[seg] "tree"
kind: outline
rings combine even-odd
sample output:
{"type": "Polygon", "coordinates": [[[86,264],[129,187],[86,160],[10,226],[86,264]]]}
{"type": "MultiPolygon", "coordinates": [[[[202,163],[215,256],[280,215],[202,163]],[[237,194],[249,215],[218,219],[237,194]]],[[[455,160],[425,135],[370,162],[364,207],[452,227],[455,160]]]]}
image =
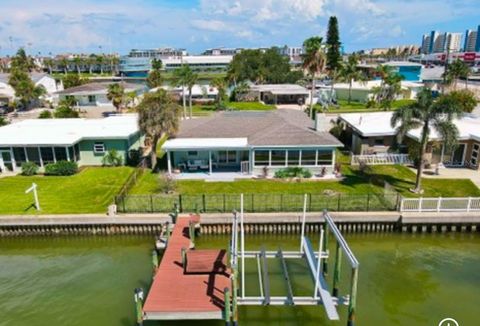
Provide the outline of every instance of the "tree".
{"type": "Polygon", "coordinates": [[[69,61],[66,57],[62,57],[59,62],[60,66],[62,66],[64,71],[64,74],[67,74],[68,72],[69,65],[69,61]]]}
{"type": "Polygon", "coordinates": [[[96,59],[96,63],[99,67],[101,75],[102,73],[103,75],[103,70],[105,62],[105,58],[104,55],[100,54],[102,55],[97,55],[95,59],[96,59]]]}
{"type": "Polygon", "coordinates": [[[52,69],[55,63],[53,59],[49,58],[45,58],[43,62],[46,67],[47,67],[49,74],[52,74],[52,69]]]}
{"type": "Polygon", "coordinates": [[[77,72],[78,75],[80,75],[81,71],[81,66],[84,62],[84,60],[79,56],[75,56],[72,61],[75,65],[77,72]]]}
{"type": "Polygon", "coordinates": [[[418,151],[419,162],[417,166],[417,173],[415,187],[412,191],[416,193],[421,193],[421,179],[425,163],[424,158],[429,138],[430,133],[433,129],[442,139],[446,148],[453,148],[457,142],[458,134],[457,126],[453,123],[453,119],[461,117],[463,112],[461,107],[456,99],[448,94],[440,96],[437,100],[435,100],[430,89],[424,88],[418,95],[415,103],[402,107],[395,111],[391,119],[391,126],[396,128],[398,141],[401,142],[409,131],[421,128],[419,139],[419,153],[418,151]]]}
{"type": "Polygon", "coordinates": [[[341,61],[340,48],[341,44],[339,40],[338,20],[335,16],[329,17],[327,36],[326,42],[327,46],[327,67],[329,71],[339,70],[341,61]]]}
{"type": "Polygon", "coordinates": [[[68,74],[63,76],[62,81],[63,85],[65,89],[82,85],[88,82],[88,79],[84,78],[77,74],[68,74]]]}
{"type": "Polygon", "coordinates": [[[181,68],[174,70],[173,75],[171,82],[174,87],[178,87],[181,86],[182,88],[182,98],[183,112],[183,116],[184,120],[187,116],[186,103],[186,92],[185,90],[188,84],[189,79],[191,74],[192,74],[192,71],[188,65],[182,65],[181,68]]]}
{"type": "Polygon", "coordinates": [[[123,159],[119,152],[115,149],[110,149],[104,156],[102,159],[102,165],[107,166],[118,166],[122,165],[123,159]]]}
{"type": "Polygon", "coordinates": [[[474,93],[471,91],[467,89],[461,89],[463,90],[458,90],[448,93],[448,96],[454,99],[458,105],[460,105],[462,111],[466,113],[470,113],[474,110],[478,103],[474,93]]]}
{"type": "Polygon", "coordinates": [[[161,70],[163,68],[163,64],[161,60],[159,59],[154,58],[151,62],[151,66],[153,70],[161,70]]]}
{"type": "Polygon", "coordinates": [[[191,69],[190,71],[186,77],[186,85],[188,89],[189,93],[189,116],[191,120],[193,114],[192,109],[192,89],[195,85],[197,82],[199,77],[197,73],[194,73],[191,69]]]}
{"type": "Polygon", "coordinates": [[[362,73],[358,68],[358,59],[356,55],[350,55],[348,58],[347,62],[343,64],[340,74],[341,78],[343,79],[349,84],[348,103],[349,105],[351,102],[353,82],[355,80],[359,81],[363,79],[363,75],[362,73]]]}
{"type": "Polygon", "coordinates": [[[221,77],[215,77],[210,83],[211,86],[216,88],[218,91],[216,102],[217,102],[217,109],[221,108],[223,106],[223,102],[226,96],[226,87],[227,87],[225,79],[221,77]]]}
{"type": "Polygon", "coordinates": [[[342,78],[342,74],[341,73],[343,69],[343,62],[339,62],[336,68],[328,72],[328,75],[330,79],[330,89],[329,100],[329,104],[332,104],[333,102],[334,86],[336,82],[342,78]]]}
{"type": "Polygon", "coordinates": [[[20,48],[12,59],[11,62],[11,69],[14,70],[19,70],[27,72],[27,73],[32,71],[35,67],[35,65],[32,58],[28,56],[23,48],[20,48]]]}
{"type": "Polygon", "coordinates": [[[309,74],[311,78],[310,105],[309,112],[310,110],[310,118],[313,118],[313,98],[316,87],[316,77],[320,74],[324,72],[325,68],[326,60],[326,56],[324,51],[322,47],[322,38],[316,36],[305,40],[303,44],[305,49],[305,53],[303,56],[303,62],[302,66],[309,74]]]}
{"type": "Polygon", "coordinates": [[[119,111],[124,102],[125,96],[125,90],[123,85],[119,83],[113,83],[108,86],[107,95],[108,100],[112,101],[113,106],[115,107],[117,111],[119,111]]]}
{"type": "Polygon", "coordinates": [[[62,102],[61,100],[58,106],[55,110],[54,115],[55,118],[77,118],[79,117],[79,113],[77,111],[73,110],[71,106],[71,102],[67,100],[63,100],[62,102]]]}
{"type": "Polygon", "coordinates": [[[467,64],[465,64],[462,60],[458,59],[451,63],[448,67],[448,69],[446,75],[446,80],[447,84],[452,84],[453,82],[453,89],[456,90],[457,86],[457,80],[462,77],[465,78],[469,75],[470,71],[470,69],[467,64]]]}
{"type": "Polygon", "coordinates": [[[146,93],[141,102],[137,107],[139,116],[139,127],[141,131],[151,139],[151,158],[152,170],[155,170],[157,165],[157,147],[158,143],[161,138],[174,136],[178,130],[179,126],[179,120],[181,113],[181,108],[176,102],[174,98],[163,89],[159,89],[155,93],[146,93]]]}

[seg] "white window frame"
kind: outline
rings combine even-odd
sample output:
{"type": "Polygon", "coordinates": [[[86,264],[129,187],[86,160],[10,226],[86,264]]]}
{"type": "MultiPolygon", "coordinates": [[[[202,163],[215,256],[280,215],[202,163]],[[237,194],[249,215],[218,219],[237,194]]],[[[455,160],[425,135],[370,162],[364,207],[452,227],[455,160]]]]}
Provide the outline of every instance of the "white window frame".
{"type": "Polygon", "coordinates": [[[93,152],[96,154],[104,154],[106,151],[105,143],[103,142],[95,142],[93,146],[93,152]],[[100,148],[101,145],[101,150],[100,148]]]}

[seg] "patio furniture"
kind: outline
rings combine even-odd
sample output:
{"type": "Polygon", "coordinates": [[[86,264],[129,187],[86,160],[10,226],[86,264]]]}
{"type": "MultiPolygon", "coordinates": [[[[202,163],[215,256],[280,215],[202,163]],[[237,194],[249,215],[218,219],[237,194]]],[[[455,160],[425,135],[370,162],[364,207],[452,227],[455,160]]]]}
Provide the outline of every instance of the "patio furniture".
{"type": "Polygon", "coordinates": [[[207,170],[209,169],[209,165],[207,161],[201,160],[188,160],[187,163],[187,169],[190,171],[203,170],[207,170]]]}

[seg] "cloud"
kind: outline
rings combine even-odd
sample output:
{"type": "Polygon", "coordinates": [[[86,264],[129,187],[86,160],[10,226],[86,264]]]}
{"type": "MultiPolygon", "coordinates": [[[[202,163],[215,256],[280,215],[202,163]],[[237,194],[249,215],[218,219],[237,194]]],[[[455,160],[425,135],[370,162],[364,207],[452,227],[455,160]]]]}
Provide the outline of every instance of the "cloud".
{"type": "Polygon", "coordinates": [[[227,30],[227,26],[223,21],[217,20],[193,20],[191,23],[192,26],[203,30],[214,31],[223,31],[227,30]]]}

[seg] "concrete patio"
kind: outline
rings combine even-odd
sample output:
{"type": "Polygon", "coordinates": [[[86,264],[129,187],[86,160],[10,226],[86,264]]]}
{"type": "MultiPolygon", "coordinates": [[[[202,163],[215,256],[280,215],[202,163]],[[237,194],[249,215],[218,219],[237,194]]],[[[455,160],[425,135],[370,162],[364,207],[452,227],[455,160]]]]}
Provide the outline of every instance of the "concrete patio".
{"type": "Polygon", "coordinates": [[[244,174],[240,172],[216,172],[211,174],[205,171],[206,172],[201,172],[172,174],[176,180],[204,180],[207,182],[230,182],[236,179],[250,179],[255,177],[255,175],[248,174],[244,174]]]}

